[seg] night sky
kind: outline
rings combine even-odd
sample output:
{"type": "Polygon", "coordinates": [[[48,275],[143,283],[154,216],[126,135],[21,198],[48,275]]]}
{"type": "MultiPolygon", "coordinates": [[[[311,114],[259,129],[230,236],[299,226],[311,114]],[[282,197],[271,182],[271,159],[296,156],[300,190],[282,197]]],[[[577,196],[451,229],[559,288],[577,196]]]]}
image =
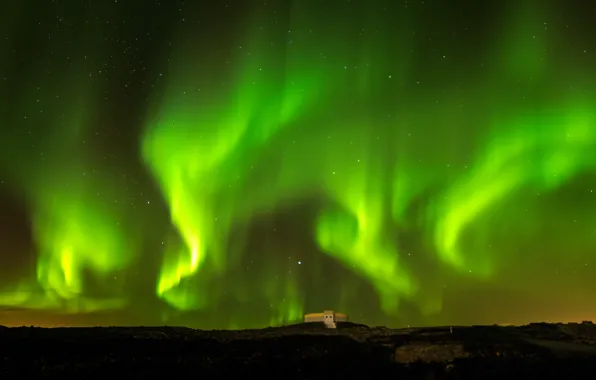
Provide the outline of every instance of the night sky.
{"type": "Polygon", "coordinates": [[[6,3],[0,19],[0,324],[78,325],[163,324],[208,328],[264,327],[300,320],[304,313],[331,309],[348,313],[353,321],[387,326],[596,320],[596,24],[588,1],[492,0],[443,1],[349,0],[188,1],[170,0],[25,0],[6,3]]]}

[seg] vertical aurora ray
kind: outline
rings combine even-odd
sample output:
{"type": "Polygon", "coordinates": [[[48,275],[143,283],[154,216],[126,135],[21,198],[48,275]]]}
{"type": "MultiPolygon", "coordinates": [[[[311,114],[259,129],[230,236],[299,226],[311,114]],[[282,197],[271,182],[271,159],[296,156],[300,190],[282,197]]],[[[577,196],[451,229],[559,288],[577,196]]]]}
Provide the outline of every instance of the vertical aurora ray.
{"type": "MultiPolygon", "coordinates": [[[[399,16],[391,22],[378,22],[380,13],[388,8],[374,2],[352,8],[360,22],[344,25],[343,35],[354,35],[354,39],[360,43],[356,49],[360,64],[354,67],[347,66],[345,70],[350,70],[350,80],[344,84],[343,91],[349,92],[353,102],[353,115],[359,115],[347,125],[340,135],[333,130],[329,130],[332,148],[324,159],[322,176],[326,194],[335,205],[323,210],[317,219],[315,237],[323,252],[332,256],[357,275],[361,276],[371,283],[379,295],[381,307],[388,314],[396,314],[401,299],[415,294],[416,285],[408,270],[400,261],[400,254],[394,238],[396,231],[392,218],[401,219],[400,211],[409,202],[411,178],[407,160],[404,159],[407,151],[406,133],[396,133],[403,122],[396,117],[380,119],[376,95],[388,91],[399,93],[406,85],[411,68],[412,24],[416,12],[399,11],[399,16]],[[403,148],[395,153],[388,147],[393,143],[403,148]],[[383,126],[383,133],[375,132],[374,126],[383,126]],[[394,61],[387,57],[400,57],[394,61]]],[[[337,50],[349,51],[348,46],[335,46],[337,50]]],[[[355,41],[345,42],[353,47],[355,41]]]]}
{"type": "MultiPolygon", "coordinates": [[[[120,281],[114,278],[128,268],[136,256],[137,240],[129,223],[132,219],[129,215],[122,173],[105,162],[105,153],[95,152],[88,142],[93,138],[97,140],[101,133],[93,131],[102,115],[99,98],[104,87],[93,83],[98,80],[93,74],[101,70],[97,63],[101,56],[101,51],[73,51],[78,43],[74,43],[67,65],[57,65],[57,69],[44,71],[48,78],[44,81],[32,79],[42,71],[35,65],[30,68],[32,75],[28,83],[21,83],[17,105],[7,117],[11,137],[3,152],[13,159],[12,175],[24,195],[31,213],[32,231],[37,258],[35,277],[3,291],[0,297],[0,304],[39,309],[51,309],[68,312],[85,312],[124,307],[127,297],[120,281]],[[18,145],[29,147],[19,151],[14,150],[18,145]],[[89,281],[103,285],[89,286],[89,281]]],[[[89,25],[76,42],[90,43],[89,35],[94,35],[93,26],[89,25]]],[[[42,58],[52,54],[52,43],[41,52],[42,58]]]]}
{"type": "MultiPolygon", "coordinates": [[[[110,190],[102,187],[97,179],[80,179],[81,175],[85,176],[85,167],[71,171],[72,175],[64,175],[60,184],[48,183],[37,188],[45,190],[38,196],[34,221],[34,230],[39,251],[39,257],[37,267],[37,279],[48,297],[65,302],[67,308],[76,308],[86,304],[82,309],[121,308],[126,299],[120,284],[113,277],[129,267],[136,256],[137,243],[128,223],[124,208],[112,199],[118,199],[118,194],[110,194],[110,190]],[[100,291],[96,301],[92,302],[94,295],[85,286],[85,271],[90,271],[97,280],[107,282],[107,287],[100,291]],[[84,301],[90,297],[90,301],[84,301]]],[[[100,176],[91,170],[89,176],[100,176]]],[[[61,169],[66,172],[66,164],[61,169]]]]}
{"type": "MultiPolygon", "coordinates": [[[[242,186],[262,150],[276,134],[315,101],[325,89],[323,76],[305,72],[313,55],[304,55],[290,47],[280,49],[266,38],[272,30],[258,26],[262,13],[253,16],[250,38],[233,53],[232,61],[239,62],[233,85],[224,87],[217,99],[201,97],[199,85],[208,81],[201,64],[189,64],[188,50],[182,41],[174,58],[168,86],[156,120],[148,129],[143,142],[144,157],[161,185],[171,213],[172,222],[184,242],[184,248],[167,251],[157,284],[157,295],[178,309],[195,309],[207,306],[209,299],[207,292],[181,283],[185,280],[206,281],[223,273],[226,263],[226,240],[235,215],[251,212],[254,207],[274,201],[275,197],[268,194],[253,200],[242,200],[242,186]]],[[[307,17],[295,9],[290,24],[298,23],[293,18],[307,17]]],[[[212,90],[216,89],[215,83],[211,83],[212,90]]]]}
{"type": "Polygon", "coordinates": [[[337,199],[344,208],[339,211],[324,211],[317,222],[316,233],[317,240],[323,250],[345,264],[353,271],[367,278],[374,286],[379,293],[383,310],[390,313],[396,312],[400,297],[413,294],[414,286],[406,269],[400,265],[399,257],[385,230],[384,224],[388,219],[386,212],[386,204],[382,201],[383,193],[373,184],[379,180],[369,177],[366,181],[355,176],[351,177],[355,183],[346,191],[345,184],[335,185],[337,199]]]}
{"type": "Polygon", "coordinates": [[[551,17],[549,13],[552,6],[549,1],[523,0],[510,7],[505,14],[505,21],[503,25],[504,34],[499,34],[499,44],[503,53],[499,60],[502,66],[498,72],[506,72],[518,79],[531,79],[544,80],[552,63],[547,49],[549,38],[554,38],[549,29],[551,17]]]}

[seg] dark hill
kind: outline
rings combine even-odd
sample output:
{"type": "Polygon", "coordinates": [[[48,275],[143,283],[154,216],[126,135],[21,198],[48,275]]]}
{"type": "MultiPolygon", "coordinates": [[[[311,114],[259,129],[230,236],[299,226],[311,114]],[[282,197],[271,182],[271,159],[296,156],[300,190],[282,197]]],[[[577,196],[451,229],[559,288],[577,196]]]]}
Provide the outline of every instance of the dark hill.
{"type": "Polygon", "coordinates": [[[346,323],[331,331],[318,324],[302,324],[257,330],[227,331],[203,331],[177,327],[117,327],[95,328],[0,328],[0,379],[71,378],[95,379],[120,376],[138,378],[199,378],[210,379],[257,376],[278,379],[314,379],[344,376],[348,378],[385,379],[592,379],[596,370],[596,326],[590,323],[576,324],[534,324],[518,327],[476,326],[468,327],[444,327],[397,330],[346,323]]]}

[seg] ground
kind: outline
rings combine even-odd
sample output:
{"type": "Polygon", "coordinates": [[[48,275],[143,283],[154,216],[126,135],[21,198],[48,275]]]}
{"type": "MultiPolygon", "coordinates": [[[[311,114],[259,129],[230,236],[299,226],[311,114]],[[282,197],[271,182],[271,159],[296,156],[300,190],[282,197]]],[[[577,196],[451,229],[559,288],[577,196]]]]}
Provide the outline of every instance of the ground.
{"type": "Polygon", "coordinates": [[[392,329],[344,323],[339,325],[337,330],[329,330],[318,324],[303,324],[258,330],[226,331],[205,331],[176,327],[115,327],[43,329],[30,327],[12,328],[0,327],[0,378],[32,379],[37,378],[101,378],[120,376],[139,378],[196,378],[211,379],[252,376],[276,379],[311,379],[344,376],[349,378],[386,379],[568,379],[593,378],[596,371],[596,325],[585,322],[576,324],[532,324],[518,327],[481,326],[461,327],[457,326],[413,329],[392,329]]]}

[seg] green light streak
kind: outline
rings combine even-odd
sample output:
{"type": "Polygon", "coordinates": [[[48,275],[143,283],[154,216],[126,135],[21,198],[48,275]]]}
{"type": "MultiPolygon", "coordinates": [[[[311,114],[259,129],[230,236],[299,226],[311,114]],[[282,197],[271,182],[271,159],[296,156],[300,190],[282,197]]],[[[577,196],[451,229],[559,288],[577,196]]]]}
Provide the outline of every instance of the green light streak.
{"type": "Polygon", "coordinates": [[[259,152],[283,126],[287,124],[316,99],[314,95],[321,85],[320,76],[308,74],[298,68],[308,64],[300,53],[289,50],[283,53],[284,66],[279,68],[269,59],[264,59],[272,50],[262,32],[255,33],[245,46],[240,47],[237,54],[243,68],[234,88],[226,89],[218,100],[201,99],[197,92],[198,82],[206,79],[190,73],[194,70],[200,70],[200,64],[194,67],[188,66],[188,51],[183,47],[174,62],[168,89],[157,119],[146,133],[143,145],[144,158],[162,186],[171,214],[172,222],[186,245],[182,250],[168,251],[157,283],[157,295],[178,309],[204,308],[209,302],[207,295],[199,292],[180,294],[186,287],[178,287],[182,282],[200,272],[202,276],[212,277],[222,273],[226,264],[225,241],[239,198],[240,187],[252,168],[251,163],[259,152]],[[208,269],[201,272],[205,265],[208,269]]]}
{"type": "Polygon", "coordinates": [[[435,234],[435,242],[441,259],[459,269],[487,277],[495,271],[493,259],[489,253],[485,242],[479,241],[473,247],[466,247],[472,256],[467,258],[458,243],[467,226],[474,230],[473,223],[478,217],[496,206],[505,198],[511,196],[522,187],[530,186],[539,191],[552,191],[585,170],[593,168],[596,163],[592,153],[596,135],[592,126],[595,120],[593,110],[579,109],[561,114],[537,115],[522,120],[512,125],[510,133],[503,133],[504,127],[495,128],[498,132],[479,158],[476,165],[452,187],[446,193],[443,202],[438,202],[437,220],[435,234]]]}
{"type": "Polygon", "coordinates": [[[100,154],[96,156],[90,141],[98,136],[89,134],[100,114],[97,96],[101,94],[102,86],[93,85],[94,57],[76,53],[72,58],[73,67],[54,72],[53,81],[40,85],[33,81],[23,84],[24,96],[14,115],[24,115],[21,121],[13,123],[31,131],[28,137],[33,138],[36,124],[45,125],[51,132],[37,145],[18,141],[35,150],[33,155],[27,150],[15,151],[16,144],[6,147],[17,163],[13,167],[15,180],[23,190],[32,215],[32,230],[37,256],[35,279],[25,280],[2,295],[0,304],[40,309],[54,309],[73,313],[121,308],[127,303],[121,281],[113,278],[131,266],[137,253],[138,242],[128,223],[132,218],[122,204],[126,198],[122,174],[113,168],[106,168],[100,154]],[[30,99],[42,105],[38,113],[31,112],[30,99]],[[89,280],[102,282],[103,286],[89,288],[89,280]],[[99,88],[99,93],[92,91],[92,87],[99,88]]]}
{"type": "Polygon", "coordinates": [[[406,269],[400,265],[397,249],[390,242],[390,235],[386,226],[388,219],[387,211],[390,206],[384,202],[384,179],[373,174],[374,172],[365,160],[355,160],[354,164],[350,168],[344,167],[346,174],[333,172],[328,184],[331,196],[342,206],[342,211],[327,211],[322,213],[317,223],[316,234],[317,240],[322,249],[347,265],[349,269],[364,276],[373,284],[380,295],[383,309],[387,312],[396,312],[400,296],[412,295],[415,287],[406,269]]]}
{"type": "MultiPolygon", "coordinates": [[[[108,100],[117,86],[106,85],[113,77],[99,77],[108,56],[117,61],[122,57],[107,51],[65,52],[73,39],[81,46],[106,46],[114,35],[89,29],[76,38],[63,30],[39,50],[39,62],[26,67],[7,58],[0,60],[1,72],[28,72],[19,83],[1,87],[0,131],[0,179],[27,204],[36,259],[30,278],[16,284],[1,284],[0,305],[77,313],[127,307],[128,300],[164,302],[163,320],[197,315],[220,327],[278,325],[300,320],[304,312],[325,303],[351,314],[371,288],[376,292],[383,314],[397,320],[408,307],[423,316],[442,316],[445,298],[472,288],[526,289],[530,294],[566,287],[553,279],[574,280],[577,269],[593,266],[594,219],[588,200],[580,206],[560,203],[566,188],[596,169],[596,118],[592,75],[574,67],[594,65],[578,56],[560,56],[559,51],[573,51],[555,40],[559,16],[550,5],[536,0],[522,1],[490,19],[498,21],[484,49],[462,49],[459,44],[483,29],[454,25],[423,28],[423,20],[443,17],[437,4],[403,6],[377,0],[347,3],[344,8],[309,0],[293,2],[286,15],[265,4],[246,16],[246,25],[234,25],[232,42],[214,43],[199,26],[185,21],[172,40],[173,51],[158,79],[140,76],[134,81],[151,83],[152,101],[140,139],[141,160],[161,191],[164,205],[134,189],[125,176],[142,169],[119,168],[133,151],[106,156],[113,137],[101,135],[103,123],[129,124],[106,116],[126,114],[108,100]],[[288,223],[299,238],[287,242],[275,223],[288,223]],[[136,207],[143,196],[157,206],[148,212],[136,207]],[[158,219],[168,210],[170,219],[165,232],[158,219]],[[329,294],[307,282],[336,287],[329,294]],[[138,296],[139,287],[150,288],[149,295],[138,296]],[[312,260],[297,268],[297,258],[312,260]],[[58,62],[58,50],[69,58],[58,62]]],[[[6,37],[18,36],[16,18],[0,26],[6,37]]],[[[15,50],[9,45],[1,51],[8,57],[15,50]]],[[[581,195],[592,190],[582,183],[581,195]]]]}

